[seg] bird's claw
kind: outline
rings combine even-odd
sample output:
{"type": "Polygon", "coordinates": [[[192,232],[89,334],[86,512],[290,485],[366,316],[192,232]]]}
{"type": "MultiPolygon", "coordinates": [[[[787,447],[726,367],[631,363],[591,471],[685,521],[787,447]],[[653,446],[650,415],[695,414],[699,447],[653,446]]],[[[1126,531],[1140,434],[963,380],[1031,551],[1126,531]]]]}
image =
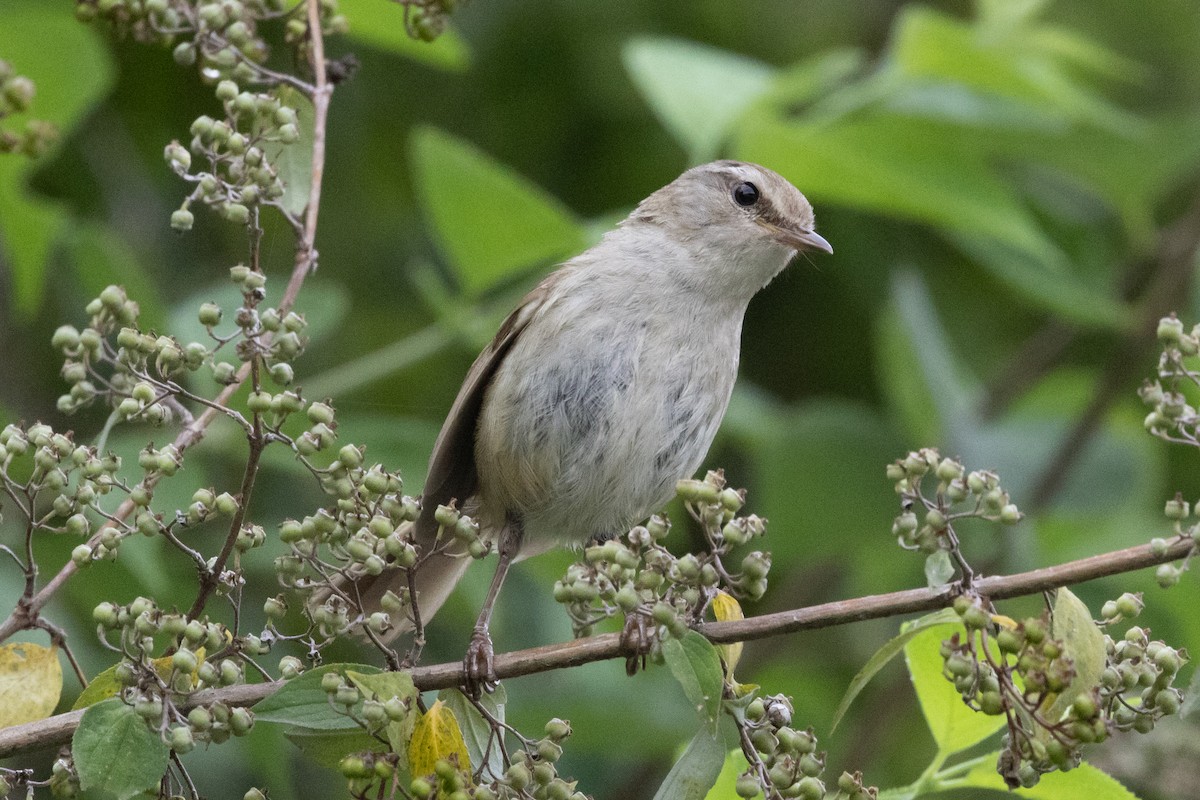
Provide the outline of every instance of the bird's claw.
{"type": "Polygon", "coordinates": [[[465,676],[464,687],[468,695],[477,700],[483,692],[491,693],[495,690],[499,682],[494,669],[494,650],[489,631],[486,627],[475,627],[463,661],[465,676]]]}
{"type": "Polygon", "coordinates": [[[619,643],[622,652],[626,654],[626,671],[628,675],[633,676],[641,669],[645,669],[647,655],[654,644],[654,633],[649,625],[646,615],[635,611],[626,615],[624,626],[620,635],[619,643]]]}

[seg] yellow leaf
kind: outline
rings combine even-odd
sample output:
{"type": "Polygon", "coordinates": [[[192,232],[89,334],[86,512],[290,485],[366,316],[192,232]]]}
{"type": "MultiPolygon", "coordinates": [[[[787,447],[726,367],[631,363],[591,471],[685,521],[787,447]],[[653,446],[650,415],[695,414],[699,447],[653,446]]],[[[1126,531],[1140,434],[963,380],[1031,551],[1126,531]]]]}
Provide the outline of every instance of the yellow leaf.
{"type": "Polygon", "coordinates": [[[408,747],[408,757],[411,774],[415,777],[433,774],[437,761],[443,759],[456,763],[461,770],[469,771],[471,767],[466,745],[458,723],[452,711],[439,699],[416,722],[408,747]]]}
{"type": "Polygon", "coordinates": [[[991,614],[991,620],[1000,626],[1014,631],[1017,628],[1018,624],[1014,619],[1005,615],[997,614],[991,614]]]}
{"type": "MultiPolygon", "coordinates": [[[[739,603],[734,597],[723,591],[719,591],[713,599],[712,604],[713,613],[717,621],[740,620],[745,618],[739,603]]],[[[725,665],[726,675],[731,678],[742,653],[743,643],[738,642],[730,644],[717,645],[718,650],[725,665]]]]}
{"type": "Polygon", "coordinates": [[[57,705],[63,684],[61,667],[56,647],[46,647],[31,643],[17,643],[0,646],[0,728],[41,720],[51,715],[57,705]]]}

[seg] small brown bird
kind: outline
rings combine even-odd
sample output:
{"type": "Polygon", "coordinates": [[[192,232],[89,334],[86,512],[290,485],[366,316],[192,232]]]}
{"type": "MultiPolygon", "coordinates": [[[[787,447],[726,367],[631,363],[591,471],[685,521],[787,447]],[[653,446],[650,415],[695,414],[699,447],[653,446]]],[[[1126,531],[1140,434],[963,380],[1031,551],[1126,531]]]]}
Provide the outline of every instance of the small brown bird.
{"type": "MultiPolygon", "coordinates": [[[[544,279],[503,323],[491,344],[475,360],[443,425],[431,459],[414,540],[424,554],[435,548],[437,506],[452,501],[478,521],[483,537],[496,542],[500,559],[464,661],[472,687],[494,685],[489,622],[493,605],[511,562],[554,547],[613,537],[661,508],[673,495],[677,481],[696,472],[724,416],[736,377],[742,321],[749,301],[802,250],[833,250],[815,230],[812,206],[786,179],[763,167],[731,160],[694,167],[647,198],[600,242],[544,279]]],[[[426,559],[416,571],[417,605],[425,621],[440,607],[471,561],[461,549],[426,559]]],[[[389,568],[379,575],[356,580],[367,614],[377,609],[384,592],[404,586],[404,572],[389,568]]]]}

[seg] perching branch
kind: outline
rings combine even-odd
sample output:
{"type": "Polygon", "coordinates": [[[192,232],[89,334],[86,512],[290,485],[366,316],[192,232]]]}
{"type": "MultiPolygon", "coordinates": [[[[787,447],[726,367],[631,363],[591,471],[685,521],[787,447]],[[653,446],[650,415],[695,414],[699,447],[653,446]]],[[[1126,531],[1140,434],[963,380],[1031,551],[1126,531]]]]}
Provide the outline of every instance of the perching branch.
{"type": "MultiPolygon", "coordinates": [[[[747,641],[806,630],[838,626],[858,621],[896,616],[951,606],[956,595],[957,584],[935,591],[922,588],[839,601],[732,621],[702,623],[697,629],[715,643],[747,641]]],[[[977,578],[972,587],[981,595],[994,601],[1032,594],[1181,559],[1193,551],[1193,540],[1178,537],[1163,552],[1155,553],[1149,543],[1014,575],[977,578]]],[[[620,633],[605,634],[497,655],[495,659],[496,675],[503,679],[560,669],[626,656],[620,645],[620,633]]],[[[69,742],[84,712],[74,711],[42,720],[0,730],[0,759],[69,742]]],[[[238,686],[198,691],[180,707],[184,709],[220,701],[233,706],[251,706],[280,688],[282,681],[238,686]]],[[[461,661],[414,668],[413,682],[420,691],[459,686],[465,678],[461,661]]]]}

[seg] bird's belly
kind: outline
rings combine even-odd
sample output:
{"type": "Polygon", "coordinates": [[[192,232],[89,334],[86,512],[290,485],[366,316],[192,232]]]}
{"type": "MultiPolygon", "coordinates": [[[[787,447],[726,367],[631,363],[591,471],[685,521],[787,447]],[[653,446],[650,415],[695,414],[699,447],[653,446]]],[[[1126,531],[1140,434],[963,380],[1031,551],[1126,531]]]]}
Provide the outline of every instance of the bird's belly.
{"type": "Polygon", "coordinates": [[[660,508],[672,497],[677,480],[694,472],[711,443],[726,408],[737,364],[716,365],[673,348],[658,348],[666,357],[656,361],[639,344],[620,351],[611,347],[586,359],[544,359],[537,369],[525,371],[520,381],[496,381],[486,407],[511,409],[509,414],[484,413],[476,450],[484,506],[520,519],[531,547],[541,550],[557,542],[579,542],[593,536],[617,534],[660,508]]]}

